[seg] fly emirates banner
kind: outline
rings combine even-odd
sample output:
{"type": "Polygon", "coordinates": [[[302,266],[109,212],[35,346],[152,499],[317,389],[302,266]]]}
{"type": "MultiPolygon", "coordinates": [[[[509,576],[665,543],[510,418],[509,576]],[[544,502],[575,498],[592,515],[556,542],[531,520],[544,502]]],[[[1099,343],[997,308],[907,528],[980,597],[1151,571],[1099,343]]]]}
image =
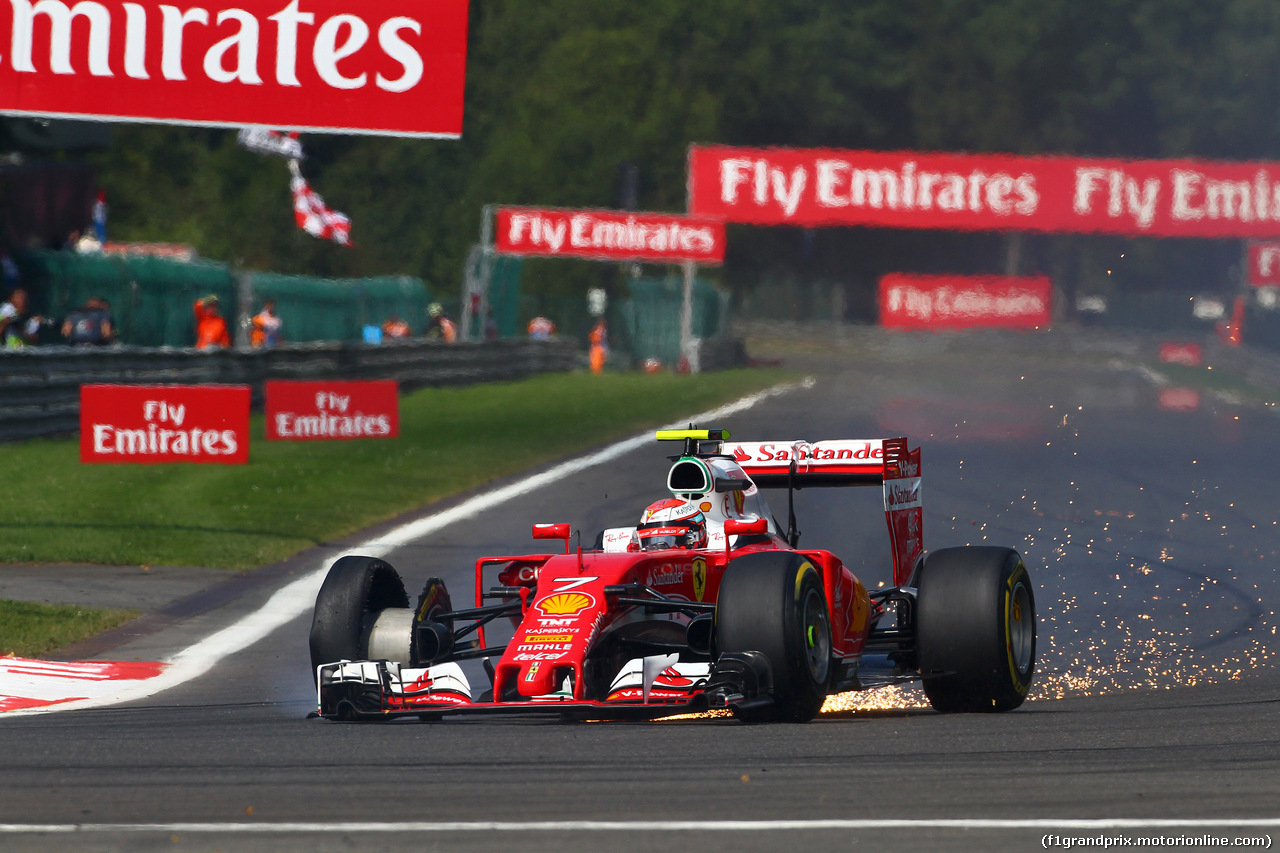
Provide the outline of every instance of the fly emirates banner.
{"type": "Polygon", "coordinates": [[[398,383],[394,380],[348,381],[291,381],[273,380],[265,383],[265,439],[270,440],[346,440],[366,438],[393,438],[399,436],[398,383]]]}
{"type": "Polygon", "coordinates": [[[689,150],[689,214],[757,225],[862,226],[964,230],[1021,230],[1078,233],[1089,232],[1170,237],[1263,238],[1280,236],[1280,163],[1230,163],[1184,160],[1110,160],[1078,158],[804,149],[695,146],[689,150]]]}
{"type": "Polygon", "coordinates": [[[223,126],[264,125],[280,129],[452,138],[462,134],[468,0],[378,0],[192,0],[181,5],[145,0],[10,0],[0,4],[0,113],[223,126]]]}
{"type": "Polygon", "coordinates": [[[243,464],[248,462],[250,386],[155,386],[82,385],[81,390],[81,426],[80,453],[82,463],[147,464],[172,463],[243,464]]]}

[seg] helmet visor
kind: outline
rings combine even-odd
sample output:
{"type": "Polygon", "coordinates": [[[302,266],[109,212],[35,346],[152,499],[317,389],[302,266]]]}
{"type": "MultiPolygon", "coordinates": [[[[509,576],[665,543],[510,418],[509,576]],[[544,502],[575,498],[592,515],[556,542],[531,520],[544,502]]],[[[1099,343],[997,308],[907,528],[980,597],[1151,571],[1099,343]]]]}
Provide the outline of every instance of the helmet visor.
{"type": "Polygon", "coordinates": [[[687,528],[679,526],[655,526],[646,528],[642,527],[637,531],[641,550],[648,551],[687,547],[687,528]]]}

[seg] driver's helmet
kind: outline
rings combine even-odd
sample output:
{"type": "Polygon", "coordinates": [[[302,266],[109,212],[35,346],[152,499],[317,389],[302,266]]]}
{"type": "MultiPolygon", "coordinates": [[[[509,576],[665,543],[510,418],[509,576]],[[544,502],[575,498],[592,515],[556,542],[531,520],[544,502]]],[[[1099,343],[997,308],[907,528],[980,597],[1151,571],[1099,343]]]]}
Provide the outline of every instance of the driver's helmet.
{"type": "Polygon", "coordinates": [[[667,498],[651,504],[644,512],[637,530],[640,549],[645,551],[678,548],[698,549],[705,548],[708,540],[706,518],[697,506],[676,498],[667,498]]]}

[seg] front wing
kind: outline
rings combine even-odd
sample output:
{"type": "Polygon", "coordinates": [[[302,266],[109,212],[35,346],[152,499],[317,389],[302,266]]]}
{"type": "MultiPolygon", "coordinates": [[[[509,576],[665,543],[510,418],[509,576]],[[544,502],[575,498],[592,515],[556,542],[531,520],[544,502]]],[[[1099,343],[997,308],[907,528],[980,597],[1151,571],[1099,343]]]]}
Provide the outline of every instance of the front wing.
{"type": "Polygon", "coordinates": [[[411,668],[392,661],[341,661],[317,667],[318,716],[341,720],[369,720],[411,716],[431,718],[447,715],[496,713],[555,714],[587,719],[650,719],[716,709],[742,709],[771,704],[771,675],[767,658],[755,652],[721,656],[714,665],[663,660],[655,673],[651,659],[646,673],[646,659],[633,660],[617,675],[605,701],[575,699],[568,687],[556,693],[501,701],[475,701],[464,673],[456,663],[444,663],[425,668],[411,668]]]}

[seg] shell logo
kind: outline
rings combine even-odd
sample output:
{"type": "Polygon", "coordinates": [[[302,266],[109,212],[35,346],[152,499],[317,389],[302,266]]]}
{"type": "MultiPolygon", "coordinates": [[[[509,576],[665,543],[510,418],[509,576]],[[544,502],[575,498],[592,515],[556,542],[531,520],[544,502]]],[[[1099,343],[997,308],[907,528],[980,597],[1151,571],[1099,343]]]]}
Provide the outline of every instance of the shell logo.
{"type": "Polygon", "coordinates": [[[545,614],[549,616],[573,616],[594,605],[596,600],[588,594],[580,592],[563,592],[546,597],[537,603],[536,607],[545,614]]]}

